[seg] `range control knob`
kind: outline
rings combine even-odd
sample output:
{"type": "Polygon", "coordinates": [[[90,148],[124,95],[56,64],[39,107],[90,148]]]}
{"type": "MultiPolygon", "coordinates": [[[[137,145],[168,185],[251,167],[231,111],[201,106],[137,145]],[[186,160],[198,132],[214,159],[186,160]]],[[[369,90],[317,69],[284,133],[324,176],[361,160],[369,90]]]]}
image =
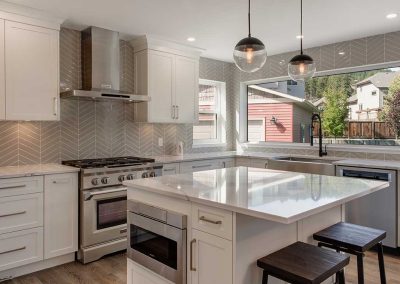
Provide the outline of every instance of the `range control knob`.
{"type": "Polygon", "coordinates": [[[127,180],[133,180],[134,179],[134,175],[133,174],[129,174],[126,176],[127,180]]]}
{"type": "Polygon", "coordinates": [[[123,182],[126,178],[126,176],[124,175],[120,175],[118,178],[119,182],[123,182]]]}
{"type": "Polygon", "coordinates": [[[110,178],[108,177],[103,177],[101,180],[102,183],[104,184],[108,184],[110,180],[110,178]]]}
{"type": "Polygon", "coordinates": [[[93,178],[91,181],[92,185],[97,186],[99,183],[99,178],[93,178]]]}
{"type": "Polygon", "coordinates": [[[156,177],[156,174],[153,170],[150,174],[150,177],[156,177]]]}
{"type": "Polygon", "coordinates": [[[142,174],[142,178],[148,178],[149,176],[147,172],[146,172],[142,174]]]}

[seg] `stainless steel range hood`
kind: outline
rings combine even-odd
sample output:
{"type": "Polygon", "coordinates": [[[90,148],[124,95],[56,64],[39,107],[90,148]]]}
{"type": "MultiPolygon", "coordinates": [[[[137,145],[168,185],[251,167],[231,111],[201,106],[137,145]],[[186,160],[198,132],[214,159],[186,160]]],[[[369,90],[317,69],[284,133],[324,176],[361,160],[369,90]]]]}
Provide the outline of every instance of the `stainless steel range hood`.
{"type": "Polygon", "coordinates": [[[150,100],[149,96],[134,94],[120,90],[120,59],[119,36],[117,32],[95,27],[91,27],[81,32],[82,76],[82,90],[69,90],[61,93],[61,98],[80,98],[93,99],[120,100],[128,102],[141,102],[150,100]]]}

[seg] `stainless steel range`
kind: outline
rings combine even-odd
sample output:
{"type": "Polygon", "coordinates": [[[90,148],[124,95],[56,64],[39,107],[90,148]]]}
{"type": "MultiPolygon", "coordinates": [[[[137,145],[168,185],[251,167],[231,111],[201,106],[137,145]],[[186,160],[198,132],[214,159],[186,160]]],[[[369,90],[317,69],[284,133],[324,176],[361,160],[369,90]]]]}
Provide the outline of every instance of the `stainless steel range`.
{"type": "Polygon", "coordinates": [[[86,263],[94,261],[105,255],[115,252],[127,249],[127,188],[121,184],[125,180],[130,180],[142,178],[154,177],[162,175],[162,164],[157,164],[154,159],[141,158],[128,156],[130,157],[122,157],[98,159],[70,160],[61,162],[65,165],[77,167],[81,169],[80,174],[79,186],[80,194],[80,202],[79,249],[77,257],[82,263],[86,263]]]}

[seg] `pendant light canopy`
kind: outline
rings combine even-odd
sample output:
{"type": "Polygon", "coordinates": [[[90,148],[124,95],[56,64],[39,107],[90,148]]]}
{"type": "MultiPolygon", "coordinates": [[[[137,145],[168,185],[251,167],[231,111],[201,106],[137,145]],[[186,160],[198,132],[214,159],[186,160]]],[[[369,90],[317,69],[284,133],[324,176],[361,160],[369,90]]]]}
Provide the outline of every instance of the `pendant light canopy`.
{"type": "Polygon", "coordinates": [[[288,74],[292,80],[297,81],[301,81],[313,77],[316,70],[316,66],[314,60],[309,56],[303,53],[303,0],[300,0],[301,4],[300,19],[300,40],[301,54],[297,55],[291,59],[288,65],[288,74]]]}
{"type": "Polygon", "coordinates": [[[248,37],[241,40],[236,44],[233,54],[234,60],[237,67],[241,70],[249,73],[254,72],[262,68],[266,61],[267,57],[267,52],[265,47],[263,43],[258,39],[251,36],[250,23],[251,23],[250,8],[250,0],[248,2],[248,37]]]}

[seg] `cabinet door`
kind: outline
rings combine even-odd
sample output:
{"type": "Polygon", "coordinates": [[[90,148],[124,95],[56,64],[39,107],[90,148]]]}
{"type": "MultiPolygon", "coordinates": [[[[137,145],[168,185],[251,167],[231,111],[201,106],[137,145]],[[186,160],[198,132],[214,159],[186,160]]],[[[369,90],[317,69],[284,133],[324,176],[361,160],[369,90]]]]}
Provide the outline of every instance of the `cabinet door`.
{"type": "Polygon", "coordinates": [[[44,214],[45,218],[44,227],[44,245],[45,259],[63,255],[77,251],[78,245],[78,182],[76,173],[70,173],[66,174],[45,175],[45,191],[44,214]]]}
{"type": "Polygon", "coordinates": [[[5,21],[0,19],[0,120],[4,120],[5,118],[5,113],[6,105],[5,107],[6,102],[5,97],[5,61],[4,54],[5,46],[4,29],[5,21]]]}
{"type": "Polygon", "coordinates": [[[59,58],[59,32],[55,30],[43,28],[15,22],[5,21],[5,60],[6,66],[5,70],[6,78],[6,120],[57,120],[59,117],[59,78],[59,66],[58,62],[59,58]]]}
{"type": "Polygon", "coordinates": [[[191,273],[192,284],[208,284],[212,283],[225,284],[232,284],[233,280],[233,272],[232,268],[233,264],[232,257],[232,242],[216,236],[193,229],[192,234],[193,238],[191,244],[190,242],[192,254],[188,256],[193,258],[191,260],[192,267],[189,268],[191,273]]]}
{"type": "Polygon", "coordinates": [[[153,272],[137,264],[130,259],[128,257],[127,262],[127,284],[173,284],[172,282],[166,279],[161,277],[153,272]]]}
{"type": "Polygon", "coordinates": [[[175,56],[175,104],[177,108],[177,117],[176,121],[180,123],[191,123],[195,122],[196,103],[198,99],[199,71],[199,67],[198,60],[190,58],[179,56],[175,56]]]}
{"type": "Polygon", "coordinates": [[[175,122],[174,117],[173,101],[174,87],[174,55],[166,53],[154,51],[149,51],[149,93],[151,100],[149,107],[148,122],[158,123],[175,122]]]}

